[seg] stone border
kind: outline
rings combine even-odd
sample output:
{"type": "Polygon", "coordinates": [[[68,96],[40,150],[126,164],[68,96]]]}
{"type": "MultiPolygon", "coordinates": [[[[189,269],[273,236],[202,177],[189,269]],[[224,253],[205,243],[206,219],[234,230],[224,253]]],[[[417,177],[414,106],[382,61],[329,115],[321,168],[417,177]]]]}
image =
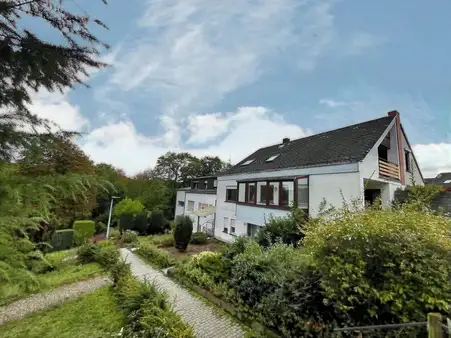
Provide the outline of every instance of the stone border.
{"type": "Polygon", "coordinates": [[[260,333],[264,333],[266,337],[271,338],[280,338],[281,336],[269,328],[256,321],[248,315],[238,310],[232,305],[224,301],[205,289],[201,288],[187,280],[182,278],[174,273],[174,268],[170,268],[166,269],[165,274],[170,278],[174,280],[198,294],[206,299],[232,316],[245,325],[260,333]]]}

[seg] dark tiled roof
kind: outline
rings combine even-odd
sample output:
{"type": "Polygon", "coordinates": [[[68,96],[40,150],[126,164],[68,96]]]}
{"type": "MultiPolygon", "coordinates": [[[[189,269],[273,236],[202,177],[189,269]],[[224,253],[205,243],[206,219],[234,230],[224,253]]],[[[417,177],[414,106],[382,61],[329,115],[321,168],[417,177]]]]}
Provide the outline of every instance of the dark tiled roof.
{"type": "Polygon", "coordinates": [[[425,179],[425,183],[428,184],[440,185],[444,187],[451,187],[451,182],[449,183],[443,183],[446,181],[451,181],[451,172],[446,172],[448,173],[442,173],[438,174],[435,178],[427,178],[425,179]]]}
{"type": "Polygon", "coordinates": [[[224,175],[277,170],[289,168],[311,167],[335,164],[354,163],[363,160],[392,121],[393,117],[385,117],[349,126],[299,139],[291,141],[280,149],[281,144],[278,144],[260,149],[248,156],[230,169],[224,173],[224,175]],[[273,162],[265,162],[269,157],[277,154],[281,154],[273,162]],[[243,163],[250,159],[255,159],[250,165],[242,166],[243,163]]]}

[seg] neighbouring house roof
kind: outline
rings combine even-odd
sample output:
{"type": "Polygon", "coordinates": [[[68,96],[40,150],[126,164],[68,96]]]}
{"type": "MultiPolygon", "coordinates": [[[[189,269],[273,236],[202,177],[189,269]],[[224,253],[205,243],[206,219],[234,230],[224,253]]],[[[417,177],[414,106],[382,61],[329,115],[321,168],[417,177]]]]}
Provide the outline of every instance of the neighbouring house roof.
{"type": "Polygon", "coordinates": [[[337,164],[355,163],[363,160],[376,143],[395,117],[388,116],[373,120],[306,137],[290,141],[287,143],[281,143],[260,149],[245,158],[222,175],[279,170],[290,168],[315,167],[319,166],[337,164]],[[268,163],[267,160],[271,157],[280,154],[268,163]],[[243,164],[253,159],[251,163],[244,165],[243,164]]]}
{"type": "Polygon", "coordinates": [[[444,187],[451,188],[451,172],[445,172],[447,173],[442,173],[438,174],[435,178],[427,178],[425,179],[425,183],[428,184],[440,185],[444,187]]]}

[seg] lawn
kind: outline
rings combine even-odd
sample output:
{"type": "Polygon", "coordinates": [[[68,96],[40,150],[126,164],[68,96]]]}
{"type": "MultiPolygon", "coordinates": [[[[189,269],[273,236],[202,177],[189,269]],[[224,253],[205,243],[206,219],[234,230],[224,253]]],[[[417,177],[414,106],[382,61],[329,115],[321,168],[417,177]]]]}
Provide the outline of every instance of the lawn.
{"type": "Polygon", "coordinates": [[[10,303],[15,300],[26,297],[31,294],[40,292],[55,288],[63,285],[83,280],[96,276],[102,273],[102,269],[97,263],[93,263],[81,265],[77,264],[75,255],[76,249],[68,250],[47,254],[45,258],[55,266],[56,270],[41,274],[37,274],[36,277],[37,284],[31,289],[27,289],[24,285],[16,284],[8,284],[0,286],[0,306],[10,303]]]}
{"type": "Polygon", "coordinates": [[[60,306],[36,313],[22,319],[0,326],[0,337],[7,338],[43,338],[47,337],[52,338],[80,338],[91,337],[89,338],[111,337],[119,332],[124,322],[123,314],[116,307],[116,300],[111,292],[109,286],[98,290],[86,296],[67,302],[60,306]]]}

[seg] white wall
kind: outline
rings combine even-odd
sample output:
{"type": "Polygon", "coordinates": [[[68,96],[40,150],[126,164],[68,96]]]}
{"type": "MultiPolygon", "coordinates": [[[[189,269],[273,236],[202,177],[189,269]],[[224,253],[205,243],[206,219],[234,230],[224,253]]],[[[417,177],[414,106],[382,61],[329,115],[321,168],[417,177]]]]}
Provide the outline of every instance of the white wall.
{"type": "Polygon", "coordinates": [[[175,204],[175,216],[183,215],[184,213],[185,207],[181,206],[179,206],[178,202],[181,201],[185,202],[185,197],[186,191],[184,190],[179,190],[177,192],[175,204]]]}
{"type": "Polygon", "coordinates": [[[328,174],[320,175],[309,175],[309,215],[312,217],[316,217],[319,211],[324,198],[326,202],[326,209],[332,206],[340,209],[343,205],[343,201],[349,203],[356,199],[360,199],[363,206],[363,179],[358,172],[353,173],[328,174]]]}
{"type": "Polygon", "coordinates": [[[286,210],[274,209],[260,207],[241,205],[237,205],[237,219],[246,223],[250,223],[262,226],[265,224],[265,219],[268,220],[271,214],[274,217],[280,217],[289,215],[290,212],[286,210]]]}
{"type": "Polygon", "coordinates": [[[227,187],[237,187],[236,179],[227,179],[227,177],[218,177],[217,198],[216,214],[215,229],[215,237],[222,240],[227,241],[232,241],[234,238],[234,236],[227,234],[223,232],[224,226],[224,217],[226,217],[228,222],[229,231],[230,233],[230,220],[233,219],[235,220],[236,235],[247,235],[247,229],[243,222],[238,221],[236,215],[236,209],[237,207],[236,203],[225,202],[226,198],[226,191],[227,187]]]}
{"type": "MultiPolygon", "coordinates": [[[[198,216],[192,213],[199,209],[199,204],[201,203],[210,205],[215,207],[216,199],[216,195],[212,194],[208,194],[192,193],[188,191],[185,197],[185,205],[184,214],[190,216],[193,221],[193,231],[197,231],[198,221],[198,216]],[[194,201],[194,208],[192,211],[188,211],[189,201],[194,201]]],[[[210,228],[213,224],[214,218],[214,214],[204,217],[200,217],[199,221],[201,226],[206,224],[208,221],[210,228]]]]}

